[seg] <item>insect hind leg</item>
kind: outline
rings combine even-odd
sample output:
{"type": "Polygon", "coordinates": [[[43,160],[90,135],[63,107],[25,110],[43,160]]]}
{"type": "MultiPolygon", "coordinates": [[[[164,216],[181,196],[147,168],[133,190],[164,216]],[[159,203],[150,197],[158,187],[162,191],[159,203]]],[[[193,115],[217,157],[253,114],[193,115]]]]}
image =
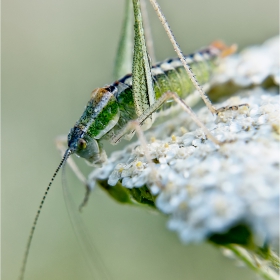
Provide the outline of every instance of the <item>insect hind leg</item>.
{"type": "Polygon", "coordinates": [[[188,114],[189,114],[192,119],[203,131],[208,138],[209,139],[214,143],[218,145],[220,145],[224,143],[224,142],[219,141],[200,120],[194,112],[185,102],[185,101],[178,96],[177,93],[171,92],[166,92],[152,105],[150,109],[137,119],[140,123],[140,124],[145,121],[145,119],[149,117],[149,115],[158,110],[161,105],[165,102],[170,99],[174,99],[175,102],[181,106],[184,111],[188,114]]]}
{"type": "MultiPolygon", "coordinates": [[[[160,6],[159,5],[156,0],[150,0],[151,4],[152,5],[160,20],[172,44],[174,49],[181,61],[188,75],[194,86],[199,93],[202,99],[212,114],[218,114],[221,112],[228,110],[235,110],[236,107],[240,107],[245,105],[248,107],[250,106],[247,104],[243,104],[235,106],[221,107],[223,108],[217,109],[215,108],[209,98],[205,93],[203,89],[200,85],[196,79],[196,78],[190,67],[187,63],[185,57],[182,52],[175,38],[165,17],[161,10],[160,6]]],[[[223,57],[227,56],[236,51],[236,46],[234,45],[230,47],[226,47],[220,42],[214,42],[212,45],[223,49],[221,53],[221,57],[223,57]]],[[[211,139],[214,143],[213,139],[211,139]]]]}
{"type": "Polygon", "coordinates": [[[221,113],[229,110],[233,111],[237,111],[238,109],[242,107],[246,107],[249,108],[249,104],[248,103],[244,103],[244,104],[233,105],[229,106],[225,106],[218,109],[216,109],[216,113],[217,115],[221,113]]]}
{"type": "MultiPolygon", "coordinates": [[[[126,137],[126,135],[128,135],[132,134],[136,131],[137,132],[136,128],[141,125],[155,112],[168,100],[172,99],[177,102],[176,103],[180,105],[185,112],[189,114],[192,119],[203,131],[208,138],[209,139],[214,143],[218,145],[225,143],[218,140],[200,120],[194,112],[177,94],[178,93],[170,92],[165,92],[160,98],[156,100],[156,102],[152,104],[150,108],[148,109],[134,121],[128,123],[126,127],[123,130],[113,137],[112,136],[111,142],[114,144],[118,143],[121,139],[126,137]],[[138,124],[138,126],[135,125],[138,124]]],[[[142,128],[141,131],[143,131],[142,128]]]]}

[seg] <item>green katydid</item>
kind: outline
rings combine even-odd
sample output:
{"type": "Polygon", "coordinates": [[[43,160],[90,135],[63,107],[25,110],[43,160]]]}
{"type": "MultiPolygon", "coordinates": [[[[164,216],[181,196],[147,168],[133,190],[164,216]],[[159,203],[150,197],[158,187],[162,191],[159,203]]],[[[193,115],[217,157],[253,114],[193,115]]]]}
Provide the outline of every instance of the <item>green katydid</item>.
{"type": "MultiPolygon", "coordinates": [[[[220,57],[232,52],[234,48],[215,43],[206,48],[187,56],[183,55],[156,1],[150,0],[164,27],[179,57],[159,63],[151,67],[147,51],[140,5],[141,0],[132,0],[135,21],[134,30],[134,50],[132,72],[108,86],[95,89],[92,93],[85,110],[68,135],[68,147],[45,192],[32,226],[25,253],[20,278],[23,279],[32,239],[39,215],[47,194],[58,172],[64,165],[71,154],[76,154],[94,165],[102,165],[106,160],[106,153],[102,146],[102,140],[110,140],[111,144],[116,144],[124,138],[130,140],[137,128],[133,126],[141,127],[142,131],[149,129],[160,112],[168,109],[175,103],[183,108],[202,129],[209,139],[216,144],[221,144],[200,121],[184,101],[186,97],[198,91],[209,109],[214,113],[218,112],[204,93],[202,86],[207,86],[220,57]],[[165,102],[172,100],[176,102],[165,102]],[[132,126],[130,122],[134,121],[132,126]]],[[[128,47],[131,17],[129,16],[131,0],[126,0],[127,18],[119,54],[120,60],[116,71],[117,75],[123,74],[129,63],[128,47]],[[122,64],[127,66],[121,68],[122,64]]]]}

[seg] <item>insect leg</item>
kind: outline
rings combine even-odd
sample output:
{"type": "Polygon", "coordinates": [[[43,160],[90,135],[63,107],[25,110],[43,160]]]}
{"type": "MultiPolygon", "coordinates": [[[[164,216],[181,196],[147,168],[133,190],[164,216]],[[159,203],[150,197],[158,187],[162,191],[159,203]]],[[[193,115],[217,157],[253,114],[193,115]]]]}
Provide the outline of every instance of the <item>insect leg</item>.
{"type": "Polygon", "coordinates": [[[146,0],[140,0],[142,15],[143,24],[144,28],[144,34],[145,34],[147,50],[152,64],[156,63],[156,58],[155,53],[152,36],[150,23],[149,20],[146,3],[146,0]]]}
{"type": "MultiPolygon", "coordinates": [[[[187,112],[195,123],[199,126],[211,141],[216,144],[219,145],[223,144],[225,142],[221,142],[217,139],[212,134],[208,129],[200,120],[194,112],[176,93],[172,92],[165,92],[160,98],[156,100],[156,102],[151,105],[150,108],[145,111],[142,115],[138,117],[136,121],[141,125],[155,112],[159,109],[162,104],[168,100],[173,99],[183,108],[183,110],[187,112]]],[[[135,130],[132,130],[130,124],[128,124],[123,130],[112,138],[112,143],[115,144],[121,140],[122,138],[128,134],[131,134],[135,132],[135,130]]]]}
{"type": "MultiPolygon", "coordinates": [[[[229,106],[218,109],[215,108],[212,104],[210,100],[200,85],[197,81],[195,76],[190,67],[187,63],[185,57],[182,52],[179,45],[176,40],[164,15],[161,10],[159,5],[156,0],[150,0],[151,3],[161,22],[173,46],[175,51],[180,59],[190,79],[203,100],[208,108],[213,114],[217,114],[224,111],[228,110],[232,110],[238,107],[246,106],[249,107],[249,105],[247,104],[242,104],[233,106],[229,106]]],[[[225,52],[223,56],[227,56],[228,55],[233,52],[236,48],[236,46],[233,46],[233,50],[232,48],[228,48],[225,52]],[[227,55],[227,51],[229,51],[229,52],[227,55]]]]}
{"type": "Polygon", "coordinates": [[[132,51],[131,53],[133,39],[132,28],[133,23],[132,10],[132,4],[131,0],[126,0],[125,3],[125,7],[124,18],[121,31],[119,44],[118,45],[117,55],[116,56],[114,68],[114,75],[115,79],[118,79],[128,73],[131,72],[132,58],[132,51]]]}
{"type": "Polygon", "coordinates": [[[148,144],[145,137],[144,132],[141,126],[141,123],[137,120],[130,121],[127,125],[127,130],[134,134],[135,131],[142,147],[146,158],[152,171],[151,173],[153,177],[153,182],[155,182],[158,187],[162,189],[164,187],[163,186],[159,179],[158,181],[157,171],[155,167],[155,165],[150,156],[150,154],[147,147],[148,147],[148,144]]]}
{"type": "Polygon", "coordinates": [[[173,46],[175,51],[180,59],[190,79],[203,100],[210,111],[214,114],[216,114],[216,108],[214,107],[202,88],[197,81],[194,74],[189,66],[186,61],[185,57],[182,52],[171,30],[169,25],[156,0],[150,0],[151,3],[161,22],[173,46]]]}
{"type": "MultiPolygon", "coordinates": [[[[80,170],[74,161],[70,156],[67,161],[67,163],[70,167],[79,180],[86,186],[87,186],[87,182],[86,178],[80,170]]],[[[62,157],[65,153],[67,145],[66,146],[67,140],[67,136],[63,136],[65,135],[61,136],[58,136],[55,141],[56,147],[60,152],[62,155],[62,157]]]]}
{"type": "MultiPolygon", "coordinates": [[[[87,203],[89,198],[90,192],[91,194],[91,189],[89,186],[86,178],[74,161],[70,156],[67,161],[67,163],[79,180],[85,185],[86,191],[84,198],[82,202],[79,207],[80,212],[87,203]]],[[[66,150],[67,137],[65,135],[63,136],[58,136],[55,141],[57,149],[61,152],[61,153],[63,156],[66,150]]]]}
{"type": "Polygon", "coordinates": [[[249,104],[245,103],[243,104],[241,104],[229,106],[222,107],[216,110],[216,114],[218,115],[220,113],[230,110],[234,111],[239,110],[237,109],[244,106],[249,108],[249,104]]]}

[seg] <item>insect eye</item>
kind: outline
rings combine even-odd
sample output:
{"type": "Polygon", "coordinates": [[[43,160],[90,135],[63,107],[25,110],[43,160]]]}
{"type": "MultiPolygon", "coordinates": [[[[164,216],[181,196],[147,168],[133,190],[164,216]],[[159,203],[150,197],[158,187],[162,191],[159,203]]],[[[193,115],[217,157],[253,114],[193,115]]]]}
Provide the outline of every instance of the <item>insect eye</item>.
{"type": "Polygon", "coordinates": [[[87,145],[86,141],[84,139],[80,138],[78,141],[78,148],[81,149],[85,149],[87,145]]]}

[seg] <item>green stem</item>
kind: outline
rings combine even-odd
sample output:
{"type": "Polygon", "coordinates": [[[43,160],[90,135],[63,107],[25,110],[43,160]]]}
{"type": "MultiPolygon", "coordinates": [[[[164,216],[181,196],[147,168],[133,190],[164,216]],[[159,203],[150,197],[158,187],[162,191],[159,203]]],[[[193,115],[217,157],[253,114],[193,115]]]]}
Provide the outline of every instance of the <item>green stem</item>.
{"type": "Polygon", "coordinates": [[[253,255],[250,253],[245,249],[237,245],[229,244],[224,246],[224,247],[228,249],[235,254],[236,257],[242,261],[249,267],[254,271],[267,280],[277,280],[279,279],[279,275],[273,270],[269,267],[263,264],[260,264],[259,259],[255,256],[257,255],[253,255]]]}

